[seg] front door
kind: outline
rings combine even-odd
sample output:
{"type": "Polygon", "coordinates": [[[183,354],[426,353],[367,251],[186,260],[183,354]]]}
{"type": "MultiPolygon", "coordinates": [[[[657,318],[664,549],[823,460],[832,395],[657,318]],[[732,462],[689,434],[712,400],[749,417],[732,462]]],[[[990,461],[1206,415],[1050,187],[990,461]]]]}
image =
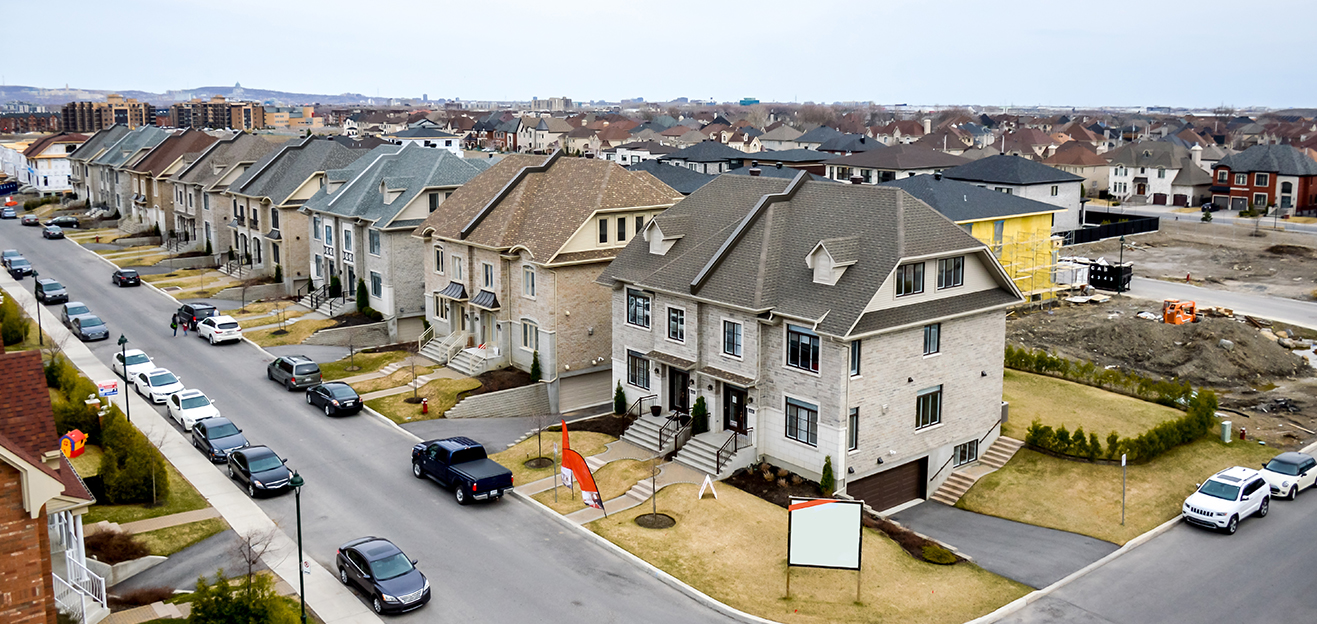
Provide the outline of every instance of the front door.
{"type": "Polygon", "coordinates": [[[486,312],[480,315],[480,332],[481,343],[487,347],[493,347],[492,339],[491,314],[486,312]]]}
{"type": "Polygon", "coordinates": [[[689,373],[686,371],[674,368],[669,368],[669,386],[668,390],[669,398],[669,410],[689,414],[689,401],[688,397],[689,373]]]}
{"type": "Polygon", "coordinates": [[[727,384],[723,384],[723,405],[724,429],[746,434],[745,410],[746,390],[727,384]]]}
{"type": "Polygon", "coordinates": [[[1136,184],[1136,195],[1145,195],[1147,191],[1146,184],[1142,183],[1136,184]]]}

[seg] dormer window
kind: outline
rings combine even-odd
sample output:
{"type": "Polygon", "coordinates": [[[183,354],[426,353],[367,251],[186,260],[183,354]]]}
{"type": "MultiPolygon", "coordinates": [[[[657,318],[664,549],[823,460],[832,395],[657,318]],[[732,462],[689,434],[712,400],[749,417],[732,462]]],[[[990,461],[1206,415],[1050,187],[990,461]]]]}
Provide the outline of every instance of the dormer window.
{"type": "MultiPolygon", "coordinates": [[[[687,220],[687,216],[674,216],[657,219],[652,219],[644,225],[643,230],[638,230],[649,245],[649,253],[656,255],[665,255],[684,235],[687,220]]],[[[639,224],[642,217],[637,217],[639,224]]]]}
{"type": "Polygon", "coordinates": [[[858,258],[858,237],[821,240],[806,258],[806,263],[813,271],[813,282],[818,284],[835,285],[848,267],[856,262],[858,258]]]}

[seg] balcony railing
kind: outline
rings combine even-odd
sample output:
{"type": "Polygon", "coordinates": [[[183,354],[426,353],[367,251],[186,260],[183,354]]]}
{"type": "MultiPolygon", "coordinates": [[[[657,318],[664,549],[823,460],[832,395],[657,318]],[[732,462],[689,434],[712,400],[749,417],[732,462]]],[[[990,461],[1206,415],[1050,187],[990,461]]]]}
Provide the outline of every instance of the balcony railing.
{"type": "Polygon", "coordinates": [[[106,589],[104,579],[89,570],[81,563],[75,559],[71,552],[66,551],[66,573],[68,583],[102,605],[106,605],[106,589]]]}

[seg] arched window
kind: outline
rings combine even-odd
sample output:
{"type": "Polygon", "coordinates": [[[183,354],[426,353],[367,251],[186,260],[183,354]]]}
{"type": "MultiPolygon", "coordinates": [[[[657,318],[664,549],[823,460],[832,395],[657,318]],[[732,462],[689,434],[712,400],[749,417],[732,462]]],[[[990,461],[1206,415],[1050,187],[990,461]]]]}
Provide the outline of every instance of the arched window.
{"type": "Polygon", "coordinates": [[[1293,186],[1292,182],[1285,181],[1281,183],[1281,193],[1285,194],[1289,194],[1293,192],[1293,186]]]}

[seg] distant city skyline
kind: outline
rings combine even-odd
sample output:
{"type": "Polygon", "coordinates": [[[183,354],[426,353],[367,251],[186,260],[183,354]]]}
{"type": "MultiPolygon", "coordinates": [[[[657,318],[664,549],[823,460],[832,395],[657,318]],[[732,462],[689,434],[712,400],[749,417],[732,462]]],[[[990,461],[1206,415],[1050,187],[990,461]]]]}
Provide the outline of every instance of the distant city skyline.
{"type": "MultiPolygon", "coordinates": [[[[494,15],[482,4],[423,8],[401,0],[377,0],[367,7],[342,0],[323,0],[314,6],[233,0],[217,15],[214,5],[138,0],[117,3],[71,0],[60,13],[58,45],[42,45],[37,63],[21,54],[3,70],[5,84],[106,90],[179,91],[191,85],[230,85],[311,94],[359,93],[369,97],[515,101],[562,96],[581,102],[637,98],[662,102],[680,97],[725,102],[750,97],[766,102],[845,101],[939,105],[1214,108],[1219,107],[1317,108],[1317,87],[1307,78],[1309,53],[1302,37],[1283,35],[1285,24],[1307,23],[1317,16],[1317,4],[1295,0],[1264,0],[1248,5],[1249,20],[1278,20],[1262,34],[1228,30],[1239,5],[1221,0],[1145,2],[1113,0],[1098,7],[1040,0],[1008,0],[992,3],[952,0],[936,4],[891,0],[876,6],[856,2],[763,0],[753,5],[687,0],[672,0],[664,4],[506,1],[496,14],[517,16],[489,28],[471,28],[494,15]],[[427,17],[419,21],[402,18],[419,13],[427,17]],[[183,53],[202,46],[208,54],[183,53]]],[[[52,17],[47,8],[29,3],[10,8],[10,23],[33,25],[33,34],[52,17]]]]}

